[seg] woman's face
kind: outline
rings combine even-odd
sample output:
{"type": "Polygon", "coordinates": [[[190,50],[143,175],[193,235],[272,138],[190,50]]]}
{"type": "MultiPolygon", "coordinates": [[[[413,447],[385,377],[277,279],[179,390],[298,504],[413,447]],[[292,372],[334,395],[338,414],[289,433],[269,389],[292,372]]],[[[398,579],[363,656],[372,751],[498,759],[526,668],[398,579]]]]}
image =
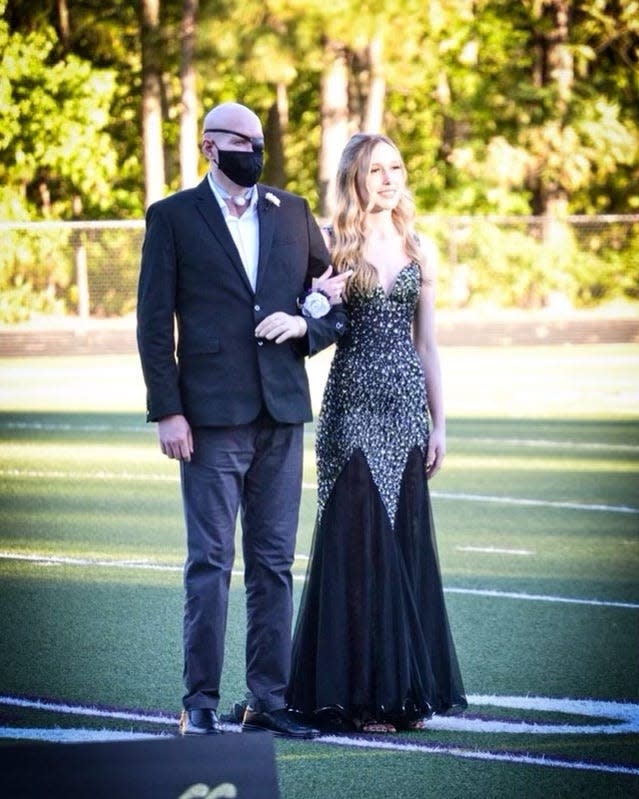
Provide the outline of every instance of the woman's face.
{"type": "Polygon", "coordinates": [[[358,188],[367,212],[377,212],[385,210],[391,210],[396,207],[405,188],[404,174],[401,159],[396,149],[385,142],[378,142],[372,150],[368,172],[360,172],[358,179],[358,188]]]}

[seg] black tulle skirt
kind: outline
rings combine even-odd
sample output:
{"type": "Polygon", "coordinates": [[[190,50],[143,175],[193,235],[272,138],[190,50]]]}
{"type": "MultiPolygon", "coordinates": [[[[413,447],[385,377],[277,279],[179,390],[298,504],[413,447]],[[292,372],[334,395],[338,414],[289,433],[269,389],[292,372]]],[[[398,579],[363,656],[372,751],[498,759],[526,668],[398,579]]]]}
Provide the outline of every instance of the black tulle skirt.
{"type": "Polygon", "coordinates": [[[371,721],[391,723],[399,729],[409,727],[415,720],[435,714],[462,710],[467,706],[459,667],[446,611],[422,451],[416,447],[409,455],[402,481],[394,530],[361,450],[354,452],[337,480],[315,530],[312,551],[294,633],[291,681],[288,694],[288,705],[319,726],[354,730],[371,721]]]}

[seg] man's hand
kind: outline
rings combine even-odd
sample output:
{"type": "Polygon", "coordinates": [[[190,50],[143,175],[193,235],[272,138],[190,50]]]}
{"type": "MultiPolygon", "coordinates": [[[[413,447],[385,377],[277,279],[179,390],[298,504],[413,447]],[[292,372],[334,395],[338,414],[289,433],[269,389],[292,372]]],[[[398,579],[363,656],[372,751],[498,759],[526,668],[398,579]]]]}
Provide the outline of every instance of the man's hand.
{"type": "Polygon", "coordinates": [[[179,414],[175,414],[162,418],[158,423],[158,434],[160,445],[162,452],[170,458],[179,460],[190,461],[193,450],[193,442],[191,429],[185,417],[179,414]]]}
{"type": "Polygon", "coordinates": [[[327,293],[331,306],[342,302],[342,296],[347,279],[354,271],[350,270],[331,276],[333,269],[332,265],[329,265],[323,274],[318,278],[312,278],[312,290],[320,290],[327,293]]]}
{"type": "Polygon", "coordinates": [[[307,325],[305,320],[301,316],[288,314],[283,312],[275,312],[264,319],[259,323],[255,330],[255,336],[258,338],[264,338],[268,340],[273,340],[278,344],[292,338],[303,338],[307,331],[307,325]]]}

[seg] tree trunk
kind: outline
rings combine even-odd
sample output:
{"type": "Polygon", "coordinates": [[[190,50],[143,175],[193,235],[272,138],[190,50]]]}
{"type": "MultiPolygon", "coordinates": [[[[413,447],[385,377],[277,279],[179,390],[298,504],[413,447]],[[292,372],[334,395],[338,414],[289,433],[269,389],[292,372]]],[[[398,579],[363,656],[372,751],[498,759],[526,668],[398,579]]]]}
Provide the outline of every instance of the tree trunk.
{"type": "Polygon", "coordinates": [[[67,0],[57,0],[56,4],[57,8],[58,28],[59,38],[65,53],[69,51],[70,37],[70,25],[69,12],[67,0]]]}
{"type": "Polygon", "coordinates": [[[181,35],[181,67],[180,71],[181,87],[180,146],[180,165],[181,185],[182,189],[193,187],[198,181],[198,132],[196,74],[193,62],[194,56],[196,32],[196,21],[199,0],[183,0],[181,35]]]}
{"type": "Polygon", "coordinates": [[[369,79],[363,125],[363,130],[369,133],[381,133],[383,129],[383,123],[386,83],[384,75],[383,44],[381,36],[376,36],[369,43],[367,53],[369,79]]]}
{"type": "Polygon", "coordinates": [[[163,196],[165,185],[165,172],[162,129],[162,84],[160,60],[160,0],[141,0],[140,9],[140,27],[142,62],[142,99],[141,104],[142,126],[142,141],[146,207],[163,196]]]}
{"type": "Polygon", "coordinates": [[[325,50],[329,55],[329,61],[326,65],[321,80],[321,140],[319,158],[319,215],[327,219],[332,214],[334,203],[334,186],[337,167],[340,156],[349,136],[348,75],[346,56],[343,46],[338,43],[329,43],[325,50]]]}
{"type": "Polygon", "coordinates": [[[287,182],[285,151],[285,140],[288,129],[288,94],[286,85],[281,82],[277,84],[275,101],[269,109],[265,130],[265,142],[268,159],[264,173],[265,182],[285,189],[287,182]]]}
{"type": "MultiPolygon", "coordinates": [[[[539,88],[554,88],[556,99],[554,114],[546,122],[556,121],[561,129],[566,122],[574,80],[573,60],[569,47],[569,22],[570,0],[547,0],[541,5],[539,15],[541,32],[537,35],[533,82],[539,88]]],[[[534,214],[563,216],[568,200],[568,193],[558,174],[545,178],[534,181],[532,202],[534,214]]]]}

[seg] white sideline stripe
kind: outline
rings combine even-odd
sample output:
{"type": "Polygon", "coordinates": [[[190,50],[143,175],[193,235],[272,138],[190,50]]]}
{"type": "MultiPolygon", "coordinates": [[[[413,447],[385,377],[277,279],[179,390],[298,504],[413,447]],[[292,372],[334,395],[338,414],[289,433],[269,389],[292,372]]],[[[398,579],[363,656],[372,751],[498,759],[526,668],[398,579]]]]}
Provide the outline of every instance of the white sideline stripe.
{"type": "MultiPolygon", "coordinates": [[[[162,564],[148,560],[106,559],[97,559],[29,553],[20,553],[0,551],[0,560],[29,562],[45,566],[71,566],[138,569],[180,573],[184,570],[182,565],[162,564]]],[[[592,599],[565,597],[550,595],[540,595],[521,592],[509,592],[491,589],[481,589],[457,587],[444,587],[444,592],[488,597],[585,605],[623,608],[628,609],[639,609],[639,603],[592,599]]],[[[304,554],[296,554],[294,559],[305,562],[309,561],[309,556],[304,554]]],[[[305,582],[305,575],[294,574],[293,579],[297,582],[305,582]]],[[[242,570],[234,569],[231,576],[240,577],[244,574],[242,570]]]]}
{"type": "Polygon", "coordinates": [[[5,705],[72,715],[116,719],[141,722],[168,724],[177,724],[176,718],[168,714],[152,713],[144,713],[91,706],[75,705],[54,702],[47,700],[22,698],[7,695],[0,697],[0,705],[5,705]]]}
{"type": "MultiPolygon", "coordinates": [[[[434,498],[527,506],[552,507],[575,510],[635,514],[639,514],[639,508],[627,506],[579,503],[522,498],[435,491],[431,491],[430,495],[434,498]]],[[[169,475],[141,473],[97,471],[93,472],[81,472],[54,470],[0,469],[0,477],[52,478],[74,480],[118,480],[144,482],[167,482],[176,483],[180,481],[177,474],[169,475]]],[[[302,487],[306,490],[317,490],[317,483],[304,482],[302,487]]]]}
{"type": "MultiPolygon", "coordinates": [[[[475,706],[485,706],[524,710],[534,712],[550,712],[560,714],[579,715],[591,718],[601,718],[623,723],[600,725],[605,732],[629,734],[639,732],[639,704],[634,703],[603,700],[507,695],[468,695],[467,700],[471,709],[475,706]]],[[[142,713],[138,711],[63,703],[40,699],[31,699],[0,694],[0,704],[66,714],[164,724],[176,724],[176,717],[166,713],[142,713]]],[[[458,729],[461,721],[465,722],[464,728],[478,727],[485,731],[494,731],[491,725],[496,724],[500,733],[505,726],[510,732],[521,733],[522,722],[495,722],[458,716],[436,716],[427,721],[427,729],[434,725],[441,729],[458,729]]],[[[532,731],[546,734],[552,731],[569,729],[575,725],[530,724],[525,725],[532,731]]],[[[581,733],[592,733],[599,730],[600,726],[580,725],[576,728],[581,733]]]]}
{"type": "Polygon", "coordinates": [[[37,741],[56,743],[79,743],[125,741],[135,740],[154,739],[168,736],[150,733],[140,733],[112,730],[97,730],[78,728],[22,728],[0,727],[0,739],[7,739],[37,741]]]}
{"type": "MultiPolygon", "coordinates": [[[[468,759],[539,765],[548,767],[622,774],[639,775],[639,768],[610,763],[593,763],[530,755],[516,755],[493,751],[395,741],[366,740],[354,737],[323,735],[316,742],[361,748],[446,755],[468,759]]],[[[469,705],[478,704],[582,714],[587,716],[608,717],[626,722],[620,725],[584,726],[575,729],[579,734],[626,733],[639,730],[639,705],[539,697],[468,696],[469,705]]],[[[163,724],[175,724],[175,718],[162,714],[149,714],[61,704],[42,700],[31,700],[8,696],[0,696],[0,704],[81,716],[122,719],[163,724]]],[[[0,737],[11,738],[35,737],[39,740],[62,741],[95,740],[113,740],[140,737],[155,737],[151,734],[129,733],[106,730],[25,729],[5,727],[0,729],[0,737]]],[[[526,732],[535,734],[556,734],[565,732],[567,725],[526,725],[528,729],[516,729],[517,723],[510,723],[511,729],[503,730],[504,722],[496,722],[494,728],[489,721],[469,719],[465,731],[488,732],[526,732]]],[[[226,730],[237,732],[238,726],[224,725],[226,730]]],[[[439,729],[456,729],[441,725],[439,729]]]]}
{"type": "Polygon", "coordinates": [[[633,731],[639,732],[639,703],[609,700],[578,699],[567,697],[562,698],[524,695],[472,695],[467,697],[469,704],[544,712],[552,712],[600,718],[614,719],[626,723],[630,723],[633,727],[633,731]]]}
{"type": "Polygon", "coordinates": [[[513,549],[493,547],[460,546],[459,546],[454,547],[457,551],[482,553],[497,554],[522,555],[524,556],[535,555],[534,551],[529,550],[513,549]]]}

